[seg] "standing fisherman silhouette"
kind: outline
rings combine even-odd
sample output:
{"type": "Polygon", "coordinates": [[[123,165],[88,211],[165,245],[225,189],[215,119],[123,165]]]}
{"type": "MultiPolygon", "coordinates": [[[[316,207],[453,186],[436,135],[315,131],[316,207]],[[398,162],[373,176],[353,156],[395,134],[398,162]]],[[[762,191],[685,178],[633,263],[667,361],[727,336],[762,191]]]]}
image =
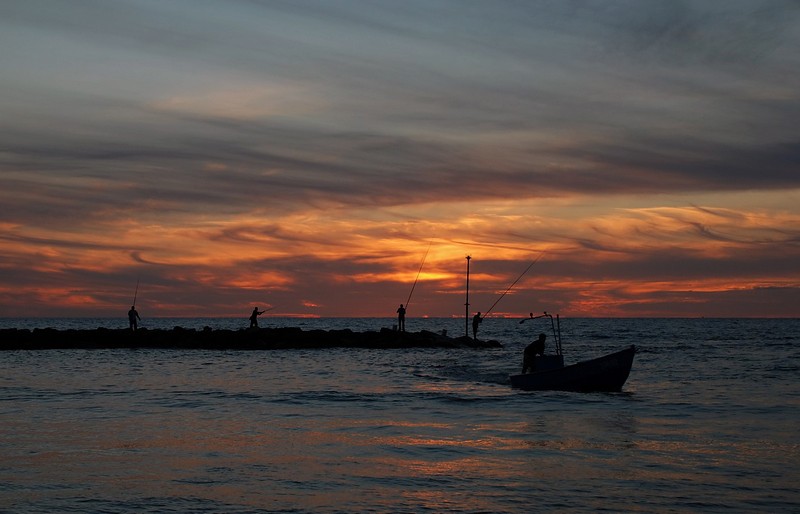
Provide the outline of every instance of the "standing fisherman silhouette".
{"type": "Polygon", "coordinates": [[[129,326],[132,331],[136,331],[138,327],[138,323],[137,322],[141,320],[140,316],[135,308],[135,306],[131,306],[131,308],[128,312],[129,326]]]}
{"type": "Polygon", "coordinates": [[[266,311],[258,311],[258,307],[254,307],[253,311],[250,317],[249,316],[250,324],[250,328],[258,328],[258,316],[264,313],[266,311]]]}
{"type": "Polygon", "coordinates": [[[135,292],[131,308],[128,312],[129,324],[131,331],[136,331],[138,327],[138,321],[142,321],[138,313],[135,308],[135,304],[137,299],[138,294],[138,290],[140,281],[138,279],[137,282],[135,292]]]}
{"type": "Polygon", "coordinates": [[[479,326],[482,321],[481,312],[479,312],[473,317],[472,321],[473,339],[477,341],[477,334],[479,326]]]}
{"type": "Polygon", "coordinates": [[[400,304],[400,305],[396,312],[397,312],[398,316],[398,327],[399,331],[404,332],[405,332],[405,318],[406,310],[403,305],[404,304],[400,304]]]}

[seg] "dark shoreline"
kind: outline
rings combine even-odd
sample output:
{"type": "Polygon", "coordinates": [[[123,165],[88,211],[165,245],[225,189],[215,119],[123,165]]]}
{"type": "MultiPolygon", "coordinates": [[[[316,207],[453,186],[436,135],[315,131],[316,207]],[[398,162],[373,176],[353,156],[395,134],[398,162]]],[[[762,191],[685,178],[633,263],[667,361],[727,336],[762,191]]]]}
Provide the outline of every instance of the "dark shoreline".
{"type": "Polygon", "coordinates": [[[379,331],[355,332],[349,329],[337,330],[304,330],[295,327],[230,330],[214,330],[208,327],[199,330],[175,327],[167,330],[142,328],[138,330],[97,328],[92,330],[22,329],[0,329],[0,350],[92,349],[140,348],[175,349],[250,350],[347,348],[395,349],[400,348],[498,348],[503,346],[498,341],[477,341],[465,336],[454,338],[428,331],[412,332],[401,332],[384,328],[379,331]]]}

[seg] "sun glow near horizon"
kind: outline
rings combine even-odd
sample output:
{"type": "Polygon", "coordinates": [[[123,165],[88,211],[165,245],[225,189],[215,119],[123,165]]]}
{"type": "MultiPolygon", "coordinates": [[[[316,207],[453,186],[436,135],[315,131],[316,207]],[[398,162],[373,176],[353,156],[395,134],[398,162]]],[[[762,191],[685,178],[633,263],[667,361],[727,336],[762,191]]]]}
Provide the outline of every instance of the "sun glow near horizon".
{"type": "MultiPolygon", "coordinates": [[[[319,213],[300,213],[264,220],[248,215],[189,226],[170,226],[168,217],[161,226],[140,225],[128,218],[122,233],[111,223],[108,232],[95,232],[78,246],[75,235],[42,229],[13,237],[18,226],[7,226],[5,252],[19,262],[30,262],[27,268],[43,285],[1,289],[7,313],[26,312],[18,306],[10,309],[9,300],[23,295],[36,313],[43,307],[87,314],[112,313],[126,296],[134,277],[146,275],[151,295],[164,291],[165,298],[156,303],[152,296],[144,301],[175,315],[206,314],[234,315],[230,297],[244,304],[249,290],[294,315],[325,316],[382,316],[417,280],[415,295],[435,298],[450,290],[439,302],[450,305],[426,314],[450,316],[460,310],[449,297],[464,290],[465,255],[472,254],[471,287],[474,297],[490,303],[535,259],[537,263],[504,300],[504,310],[524,314],[533,298],[539,303],[543,296],[573,315],[625,315],[629,305],[659,304],[651,313],[665,315],[663,295],[680,296],[679,303],[690,302],[703,309],[708,295],[772,288],[797,288],[800,280],[776,248],[794,248],[793,238],[799,218],[791,213],[695,206],[612,210],[576,220],[558,217],[559,209],[531,206],[528,200],[504,201],[468,216],[462,224],[457,217],[466,206],[440,204],[441,226],[431,207],[423,204],[425,236],[411,239],[420,227],[416,223],[378,215],[372,221],[363,214],[334,213],[332,221],[319,213]],[[770,272],[757,255],[770,255],[785,267],[770,272]],[[170,304],[169,298],[195,297],[190,305],[170,304]],[[117,294],[110,291],[122,276],[129,278],[117,294]],[[670,271],[670,261],[682,264],[670,271]],[[753,256],[742,260],[744,250],[753,256]],[[163,281],[170,287],[154,287],[163,281]]],[[[411,220],[416,218],[415,205],[404,207],[411,220]]]]}

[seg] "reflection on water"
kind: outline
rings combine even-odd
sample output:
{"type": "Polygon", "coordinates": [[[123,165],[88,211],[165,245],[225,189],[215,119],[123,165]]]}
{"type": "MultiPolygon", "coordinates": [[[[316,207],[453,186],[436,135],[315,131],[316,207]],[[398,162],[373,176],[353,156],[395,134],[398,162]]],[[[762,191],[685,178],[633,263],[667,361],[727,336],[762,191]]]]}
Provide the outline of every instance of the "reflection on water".
{"type": "MultiPolygon", "coordinates": [[[[502,380],[517,368],[524,337],[496,351],[448,350],[354,350],[243,352],[135,350],[0,352],[0,509],[15,512],[103,511],[114,512],[277,512],[414,512],[643,511],[647,512],[718,511],[792,512],[798,507],[797,366],[797,324],[787,323],[768,351],[755,353],[747,360],[732,358],[754,333],[765,334],[763,322],[748,327],[711,323],[712,328],[664,320],[641,327],[630,320],[621,337],[642,347],[624,393],[596,394],[515,391],[502,380]]],[[[608,337],[598,342],[588,335],[610,332],[610,324],[584,321],[570,331],[567,362],[614,350],[621,342],[608,337]]],[[[498,323],[498,330],[509,332],[515,327],[498,323]]]]}

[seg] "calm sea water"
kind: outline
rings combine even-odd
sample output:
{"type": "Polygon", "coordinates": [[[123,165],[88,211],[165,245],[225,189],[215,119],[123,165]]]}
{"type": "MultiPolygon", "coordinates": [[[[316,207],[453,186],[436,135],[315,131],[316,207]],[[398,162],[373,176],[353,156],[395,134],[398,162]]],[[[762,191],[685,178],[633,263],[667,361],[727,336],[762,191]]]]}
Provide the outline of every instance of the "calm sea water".
{"type": "MultiPolygon", "coordinates": [[[[623,393],[520,392],[507,386],[507,375],[520,372],[522,347],[547,325],[487,318],[480,335],[504,342],[502,350],[383,350],[349,349],[257,351],[89,350],[0,351],[0,512],[61,512],[147,513],[182,512],[794,512],[800,511],[800,320],[636,319],[562,319],[565,360],[572,363],[636,344],[640,349],[623,393]]],[[[264,318],[261,325],[364,330],[392,326],[392,319],[342,319],[298,320],[264,318]]],[[[113,328],[125,326],[125,319],[4,320],[0,327],[113,328]]],[[[245,319],[161,319],[144,321],[148,328],[241,328],[245,319]]],[[[408,320],[408,330],[446,328],[452,336],[464,333],[464,320],[408,320]]]]}

